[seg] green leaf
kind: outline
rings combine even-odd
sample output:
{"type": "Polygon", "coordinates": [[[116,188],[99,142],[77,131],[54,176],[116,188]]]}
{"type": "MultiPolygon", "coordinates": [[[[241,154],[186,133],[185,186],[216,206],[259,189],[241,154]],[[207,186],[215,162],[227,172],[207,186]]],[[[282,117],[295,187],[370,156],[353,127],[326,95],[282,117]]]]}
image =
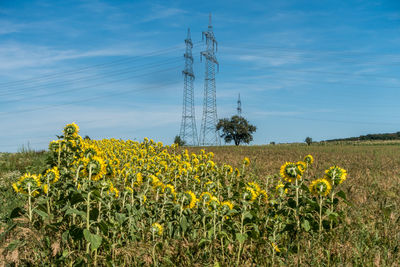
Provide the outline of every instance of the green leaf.
{"type": "Polygon", "coordinates": [[[121,213],[116,213],[115,215],[116,219],[121,226],[127,219],[126,215],[121,213]]]}
{"type": "Polygon", "coordinates": [[[83,229],[74,225],[72,225],[69,231],[70,236],[76,241],[81,240],[83,237],[83,229]]]}
{"type": "Polygon", "coordinates": [[[309,192],[309,187],[307,186],[303,183],[300,188],[306,192],[309,192]]]}
{"type": "Polygon", "coordinates": [[[7,250],[12,251],[16,249],[22,242],[20,240],[16,239],[17,240],[14,240],[8,245],[7,250]]]}
{"type": "Polygon", "coordinates": [[[253,215],[249,212],[245,212],[247,213],[244,213],[243,217],[244,215],[244,219],[248,219],[247,218],[251,220],[253,217],[253,215]]]}
{"type": "Polygon", "coordinates": [[[294,209],[296,208],[296,201],[291,198],[289,198],[288,201],[288,206],[294,209]]]}
{"type": "Polygon", "coordinates": [[[198,245],[199,245],[200,248],[203,244],[207,243],[210,243],[211,241],[207,239],[203,239],[205,238],[201,239],[198,245]]]}
{"type": "Polygon", "coordinates": [[[329,219],[335,221],[336,221],[338,216],[339,216],[338,213],[333,212],[329,212],[328,215],[329,219]]]}
{"type": "Polygon", "coordinates": [[[101,231],[104,235],[107,235],[109,230],[107,223],[103,221],[100,221],[97,225],[101,231]]]}
{"type": "Polygon", "coordinates": [[[66,242],[68,239],[69,234],[69,230],[67,230],[63,232],[62,237],[62,241],[66,242]]]}
{"type": "Polygon", "coordinates": [[[100,246],[102,242],[102,237],[98,235],[90,233],[90,231],[86,229],[84,229],[83,232],[85,238],[88,243],[89,241],[92,251],[95,250],[100,247],[100,246]]]}
{"type": "Polygon", "coordinates": [[[10,219],[16,218],[21,216],[24,212],[20,207],[15,207],[17,208],[14,208],[10,214],[10,219]]]}
{"type": "Polygon", "coordinates": [[[229,239],[229,235],[224,231],[219,231],[218,235],[219,233],[219,236],[223,237],[221,236],[223,236],[227,239],[229,239]]]}
{"type": "Polygon", "coordinates": [[[99,215],[99,211],[98,208],[94,208],[90,210],[90,214],[89,216],[90,220],[95,221],[97,220],[99,215]]]}
{"type": "Polygon", "coordinates": [[[67,210],[65,214],[66,215],[75,214],[80,216],[84,219],[86,219],[86,213],[82,211],[80,211],[76,209],[71,208],[67,210]]]}
{"type": "Polygon", "coordinates": [[[180,222],[181,227],[183,232],[186,232],[188,224],[187,220],[185,216],[183,216],[180,222]]]}
{"type": "Polygon", "coordinates": [[[85,201],[85,200],[81,194],[82,193],[74,192],[71,197],[70,200],[71,205],[72,205],[85,201]]]}
{"type": "Polygon", "coordinates": [[[303,220],[302,224],[301,224],[304,230],[308,232],[310,229],[311,228],[308,220],[303,220]]]}
{"type": "Polygon", "coordinates": [[[34,209],[34,212],[41,216],[43,220],[47,219],[49,216],[47,213],[38,209],[34,209]]]}
{"type": "Polygon", "coordinates": [[[91,196],[94,198],[100,198],[101,196],[100,191],[98,190],[94,190],[91,192],[91,196]]]}
{"type": "Polygon", "coordinates": [[[247,234],[236,233],[236,239],[242,244],[246,241],[248,236],[247,235],[247,234]]]}
{"type": "Polygon", "coordinates": [[[15,223],[13,223],[9,228],[0,234],[0,243],[7,234],[8,233],[16,227],[18,225],[15,223]]]}
{"type": "Polygon", "coordinates": [[[345,200],[347,200],[347,198],[345,192],[341,190],[342,191],[340,191],[337,193],[335,194],[345,200]]]}

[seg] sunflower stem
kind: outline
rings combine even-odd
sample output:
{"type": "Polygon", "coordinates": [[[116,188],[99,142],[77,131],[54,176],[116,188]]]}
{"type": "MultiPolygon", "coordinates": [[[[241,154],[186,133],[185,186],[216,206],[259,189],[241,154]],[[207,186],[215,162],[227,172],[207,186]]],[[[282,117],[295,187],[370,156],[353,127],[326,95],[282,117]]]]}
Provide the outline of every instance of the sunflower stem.
{"type": "Polygon", "coordinates": [[[319,239],[321,238],[322,228],[322,203],[323,197],[321,196],[319,196],[319,209],[320,207],[319,212],[319,239]]]}
{"type": "Polygon", "coordinates": [[[31,195],[32,191],[31,193],[31,185],[32,184],[28,183],[28,211],[29,221],[32,222],[32,210],[31,195]]]}

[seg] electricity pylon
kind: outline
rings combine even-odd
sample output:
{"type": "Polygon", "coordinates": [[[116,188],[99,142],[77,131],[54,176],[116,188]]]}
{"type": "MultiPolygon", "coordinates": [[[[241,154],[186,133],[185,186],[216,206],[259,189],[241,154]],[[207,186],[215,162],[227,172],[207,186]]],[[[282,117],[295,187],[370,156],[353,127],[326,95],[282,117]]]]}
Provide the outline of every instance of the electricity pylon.
{"type": "Polygon", "coordinates": [[[241,106],[240,93],[239,94],[237,104],[237,114],[240,118],[241,116],[242,110],[241,106]]]}
{"type": "Polygon", "coordinates": [[[204,89],[203,112],[201,127],[200,138],[200,145],[204,146],[213,145],[221,145],[220,137],[216,129],[217,121],[216,89],[215,76],[215,65],[219,68],[219,64],[216,58],[215,54],[217,50],[217,42],[214,35],[212,26],[211,21],[211,13],[209,16],[209,21],[208,30],[202,33],[203,41],[206,36],[206,50],[201,52],[201,58],[203,57],[206,59],[205,64],[205,80],[204,89]]]}
{"type": "Polygon", "coordinates": [[[193,44],[191,38],[190,29],[188,29],[187,36],[185,40],[186,47],[186,51],[184,55],[185,61],[185,68],[182,72],[184,76],[183,106],[181,126],[180,129],[180,137],[187,145],[198,146],[198,139],[195,119],[194,98],[194,81],[195,77],[193,71],[193,59],[192,52],[193,44]]]}

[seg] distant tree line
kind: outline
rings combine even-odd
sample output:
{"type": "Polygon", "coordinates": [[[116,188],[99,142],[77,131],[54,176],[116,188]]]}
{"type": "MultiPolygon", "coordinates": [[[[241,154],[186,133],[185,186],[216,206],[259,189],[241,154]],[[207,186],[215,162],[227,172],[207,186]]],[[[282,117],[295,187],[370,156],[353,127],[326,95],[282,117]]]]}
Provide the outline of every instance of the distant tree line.
{"type": "Polygon", "coordinates": [[[360,141],[379,140],[400,140],[400,132],[395,132],[397,133],[388,133],[376,134],[372,134],[362,135],[358,137],[352,137],[348,138],[336,139],[327,140],[327,142],[344,141],[360,141]]]}

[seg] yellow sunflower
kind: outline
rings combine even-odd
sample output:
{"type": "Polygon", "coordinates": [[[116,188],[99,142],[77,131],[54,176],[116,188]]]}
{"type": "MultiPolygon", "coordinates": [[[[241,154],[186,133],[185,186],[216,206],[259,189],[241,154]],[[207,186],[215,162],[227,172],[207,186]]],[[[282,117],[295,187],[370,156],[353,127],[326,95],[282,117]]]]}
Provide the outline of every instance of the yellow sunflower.
{"type": "Polygon", "coordinates": [[[77,137],[79,132],[79,128],[77,124],[75,123],[70,123],[72,124],[67,124],[64,129],[64,135],[66,139],[75,138],[77,137]]]}
{"type": "Polygon", "coordinates": [[[27,195],[30,193],[33,197],[40,193],[38,191],[41,187],[40,175],[36,175],[28,173],[27,173],[20,177],[20,178],[17,182],[12,184],[12,186],[16,193],[27,195]]]}
{"type": "Polygon", "coordinates": [[[191,191],[189,190],[184,193],[184,206],[185,210],[187,208],[191,209],[195,207],[198,201],[195,194],[191,191]]]}
{"type": "Polygon", "coordinates": [[[162,236],[163,233],[163,229],[162,225],[161,225],[158,223],[153,223],[152,226],[152,231],[160,236],[162,236]]]}
{"type": "Polygon", "coordinates": [[[311,193],[316,196],[327,196],[330,192],[332,187],[330,182],[326,179],[324,178],[320,178],[322,179],[319,179],[312,181],[309,187],[311,193]]]}
{"type": "Polygon", "coordinates": [[[326,170],[325,169],[325,173],[324,177],[332,183],[332,185],[336,185],[340,184],[347,179],[347,171],[337,166],[333,166],[326,170]]]}
{"type": "Polygon", "coordinates": [[[47,181],[52,184],[53,184],[58,181],[60,176],[58,168],[56,166],[51,169],[49,169],[45,172],[44,177],[43,175],[45,181],[47,181]]]}
{"type": "Polygon", "coordinates": [[[311,165],[312,163],[313,165],[314,160],[313,156],[309,154],[310,155],[306,155],[304,158],[304,162],[306,162],[306,163],[311,165]]]}
{"type": "Polygon", "coordinates": [[[299,165],[295,163],[291,162],[287,162],[281,166],[280,173],[281,177],[287,181],[291,183],[295,181],[297,178],[297,180],[302,178],[301,177],[303,173],[303,171],[299,165]]]}
{"type": "Polygon", "coordinates": [[[91,170],[91,179],[94,181],[96,181],[106,175],[106,165],[103,159],[97,156],[93,156],[90,160],[88,159],[84,170],[85,170],[86,175],[89,175],[91,170]]]}

